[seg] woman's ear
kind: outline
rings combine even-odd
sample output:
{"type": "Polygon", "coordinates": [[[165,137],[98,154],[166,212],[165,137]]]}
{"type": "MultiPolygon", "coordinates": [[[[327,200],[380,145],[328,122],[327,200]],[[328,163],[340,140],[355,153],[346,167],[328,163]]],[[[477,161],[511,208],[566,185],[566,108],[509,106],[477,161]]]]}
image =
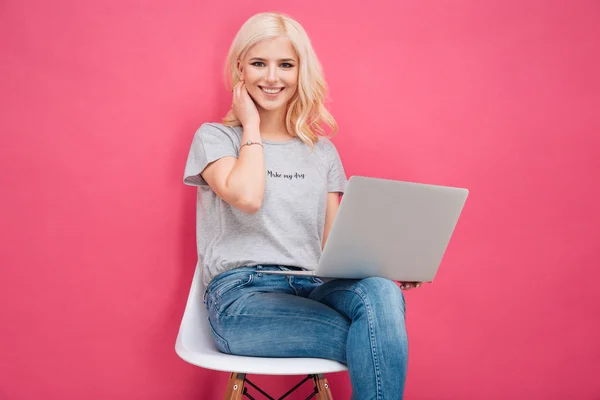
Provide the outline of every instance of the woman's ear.
{"type": "Polygon", "coordinates": [[[236,68],[238,77],[240,80],[243,78],[243,67],[240,60],[237,60],[237,64],[236,68]]]}

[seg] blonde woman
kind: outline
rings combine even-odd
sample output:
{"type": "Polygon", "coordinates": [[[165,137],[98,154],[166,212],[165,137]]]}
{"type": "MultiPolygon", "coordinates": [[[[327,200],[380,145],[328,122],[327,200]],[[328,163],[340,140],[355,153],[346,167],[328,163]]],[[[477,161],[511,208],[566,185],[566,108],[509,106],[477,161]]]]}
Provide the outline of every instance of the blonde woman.
{"type": "MultiPolygon", "coordinates": [[[[217,348],[224,353],[251,356],[282,357],[316,357],[332,359],[347,364],[355,399],[400,399],[403,394],[407,362],[407,343],[404,295],[394,282],[381,278],[323,281],[317,278],[266,274],[264,270],[309,269],[316,267],[346,185],[346,176],[338,152],[322,128],[322,123],[337,132],[336,122],[324,107],[326,86],[320,64],[305,31],[298,22],[283,14],[262,12],[246,21],[233,41],[226,63],[226,77],[233,87],[232,108],[221,123],[204,123],[195,134],[185,169],[184,183],[198,187],[198,249],[206,290],[204,299],[217,348]]],[[[402,283],[404,290],[420,285],[416,283],[402,283]]]]}

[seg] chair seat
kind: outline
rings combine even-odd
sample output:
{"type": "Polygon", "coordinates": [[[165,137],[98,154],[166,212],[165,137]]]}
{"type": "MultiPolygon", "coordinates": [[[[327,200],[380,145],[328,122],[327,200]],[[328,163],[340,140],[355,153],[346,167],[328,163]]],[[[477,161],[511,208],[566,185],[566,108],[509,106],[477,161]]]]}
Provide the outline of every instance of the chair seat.
{"type": "Polygon", "coordinates": [[[344,371],[348,368],[343,364],[332,360],[316,358],[285,358],[253,357],[230,355],[222,353],[217,349],[213,339],[208,321],[208,314],[203,303],[204,286],[202,282],[200,266],[197,264],[188,300],[176,342],[175,348],[177,355],[187,362],[204,368],[221,371],[254,374],[277,375],[297,375],[320,374],[344,371]]]}

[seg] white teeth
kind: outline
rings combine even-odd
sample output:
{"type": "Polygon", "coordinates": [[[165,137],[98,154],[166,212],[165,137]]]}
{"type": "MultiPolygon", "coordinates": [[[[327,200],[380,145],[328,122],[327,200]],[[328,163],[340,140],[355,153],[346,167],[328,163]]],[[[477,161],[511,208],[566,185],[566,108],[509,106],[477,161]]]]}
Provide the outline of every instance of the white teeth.
{"type": "Polygon", "coordinates": [[[276,89],[272,89],[260,88],[265,92],[270,94],[274,94],[280,92],[283,88],[276,89]]]}

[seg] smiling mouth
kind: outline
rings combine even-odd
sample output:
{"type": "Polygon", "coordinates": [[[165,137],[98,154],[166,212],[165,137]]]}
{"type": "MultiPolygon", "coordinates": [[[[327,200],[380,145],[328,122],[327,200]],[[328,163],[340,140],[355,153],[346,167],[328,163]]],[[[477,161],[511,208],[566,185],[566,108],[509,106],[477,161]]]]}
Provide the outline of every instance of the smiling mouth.
{"type": "Polygon", "coordinates": [[[264,93],[269,94],[277,94],[281,92],[284,88],[283,87],[279,88],[268,88],[260,86],[259,86],[264,93]]]}

